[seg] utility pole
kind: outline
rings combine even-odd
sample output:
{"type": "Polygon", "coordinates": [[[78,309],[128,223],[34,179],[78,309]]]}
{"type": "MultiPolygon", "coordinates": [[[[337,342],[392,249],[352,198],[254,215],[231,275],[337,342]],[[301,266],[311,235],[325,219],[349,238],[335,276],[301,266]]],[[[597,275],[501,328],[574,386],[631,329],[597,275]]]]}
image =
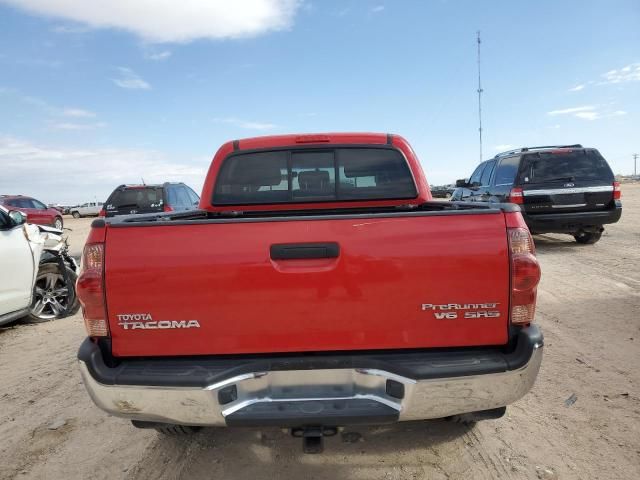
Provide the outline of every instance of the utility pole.
{"type": "Polygon", "coordinates": [[[482,110],[481,97],[483,90],[481,84],[481,44],[480,31],[477,31],[477,53],[478,75],[478,87],[477,91],[478,95],[478,104],[479,126],[479,148],[480,162],[484,161],[483,160],[482,133],[482,110]]]}
{"type": "Polygon", "coordinates": [[[636,152],[634,155],[633,153],[634,163],[634,177],[638,176],[637,175],[637,168],[636,170],[638,154],[636,152]]]}

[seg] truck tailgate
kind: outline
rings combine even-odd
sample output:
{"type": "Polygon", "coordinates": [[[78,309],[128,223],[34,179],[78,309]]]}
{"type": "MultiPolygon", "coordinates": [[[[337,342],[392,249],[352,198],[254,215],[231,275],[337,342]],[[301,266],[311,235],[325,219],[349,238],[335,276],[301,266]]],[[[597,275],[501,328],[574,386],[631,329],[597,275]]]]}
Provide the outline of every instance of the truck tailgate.
{"type": "Polygon", "coordinates": [[[492,211],[487,213],[409,214],[348,217],[206,221],[171,225],[118,224],[108,226],[105,254],[105,285],[113,353],[117,356],[152,356],[423,348],[504,344],[508,341],[509,263],[504,214],[492,211]],[[339,250],[326,258],[283,259],[271,252],[274,244],[337,243],[339,250]]]}

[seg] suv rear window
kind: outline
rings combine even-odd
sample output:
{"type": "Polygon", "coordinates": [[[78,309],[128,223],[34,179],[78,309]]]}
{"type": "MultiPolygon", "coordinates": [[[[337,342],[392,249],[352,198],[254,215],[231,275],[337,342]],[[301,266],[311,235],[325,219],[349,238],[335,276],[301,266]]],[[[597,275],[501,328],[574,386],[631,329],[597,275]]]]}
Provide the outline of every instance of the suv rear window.
{"type": "Polygon", "coordinates": [[[234,205],[362,200],[397,199],[416,198],[417,192],[411,172],[403,155],[397,150],[386,148],[355,148],[266,151],[232,155],[225,160],[219,172],[212,204],[223,205],[234,205]]]}
{"type": "Polygon", "coordinates": [[[120,189],[113,192],[107,203],[108,209],[113,209],[133,207],[149,209],[150,208],[157,208],[161,209],[163,205],[163,201],[162,188],[158,187],[136,187],[132,188],[120,189]]]}
{"type": "Polygon", "coordinates": [[[534,184],[557,181],[594,180],[600,180],[607,183],[613,182],[614,178],[612,171],[600,153],[594,150],[576,150],[568,152],[557,153],[549,152],[542,152],[524,155],[520,178],[524,184],[534,184]]]}

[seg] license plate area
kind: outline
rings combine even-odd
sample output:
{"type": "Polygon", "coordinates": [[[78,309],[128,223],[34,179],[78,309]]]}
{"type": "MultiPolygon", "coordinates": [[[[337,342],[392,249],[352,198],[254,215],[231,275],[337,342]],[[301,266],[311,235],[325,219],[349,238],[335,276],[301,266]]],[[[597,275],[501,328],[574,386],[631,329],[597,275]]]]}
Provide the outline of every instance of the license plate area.
{"type": "Polygon", "coordinates": [[[551,201],[552,205],[559,205],[563,206],[570,205],[582,205],[586,203],[584,193],[569,193],[567,194],[557,194],[551,196],[551,201]]]}

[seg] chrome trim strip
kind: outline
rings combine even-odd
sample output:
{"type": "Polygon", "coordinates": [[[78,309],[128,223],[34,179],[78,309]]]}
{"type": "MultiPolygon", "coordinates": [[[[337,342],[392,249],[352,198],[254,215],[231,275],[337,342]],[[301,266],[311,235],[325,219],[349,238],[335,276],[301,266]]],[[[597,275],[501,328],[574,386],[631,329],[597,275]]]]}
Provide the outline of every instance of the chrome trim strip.
{"type": "Polygon", "coordinates": [[[583,203],[581,204],[560,205],[551,205],[551,208],[559,208],[557,209],[564,208],[570,208],[583,207],[587,205],[586,203],[583,203]]]}
{"type": "Polygon", "coordinates": [[[524,196],[548,195],[567,194],[583,193],[606,192],[613,191],[613,185],[606,185],[602,186],[584,187],[550,189],[528,190],[523,191],[524,196]]]}
{"type": "Polygon", "coordinates": [[[204,390],[217,390],[229,385],[250,379],[259,378],[267,374],[269,372],[253,372],[249,373],[240,375],[212,384],[204,388],[204,390]]]}
{"type": "Polygon", "coordinates": [[[527,364],[517,370],[490,374],[420,380],[411,379],[379,369],[331,369],[255,372],[241,375],[204,387],[170,387],[123,385],[105,385],[95,381],[83,360],[78,363],[86,389],[96,405],[114,416],[135,420],[206,426],[226,426],[225,417],[255,403],[276,402],[366,399],[378,402],[399,411],[399,421],[440,418],[458,414],[501,407],[517,401],[532,388],[540,368],[543,347],[535,344],[533,353],[527,364]],[[221,406],[217,399],[220,389],[232,384],[237,387],[237,400],[221,406]],[[390,378],[405,384],[405,395],[401,400],[386,394],[386,383],[390,378]]]}

